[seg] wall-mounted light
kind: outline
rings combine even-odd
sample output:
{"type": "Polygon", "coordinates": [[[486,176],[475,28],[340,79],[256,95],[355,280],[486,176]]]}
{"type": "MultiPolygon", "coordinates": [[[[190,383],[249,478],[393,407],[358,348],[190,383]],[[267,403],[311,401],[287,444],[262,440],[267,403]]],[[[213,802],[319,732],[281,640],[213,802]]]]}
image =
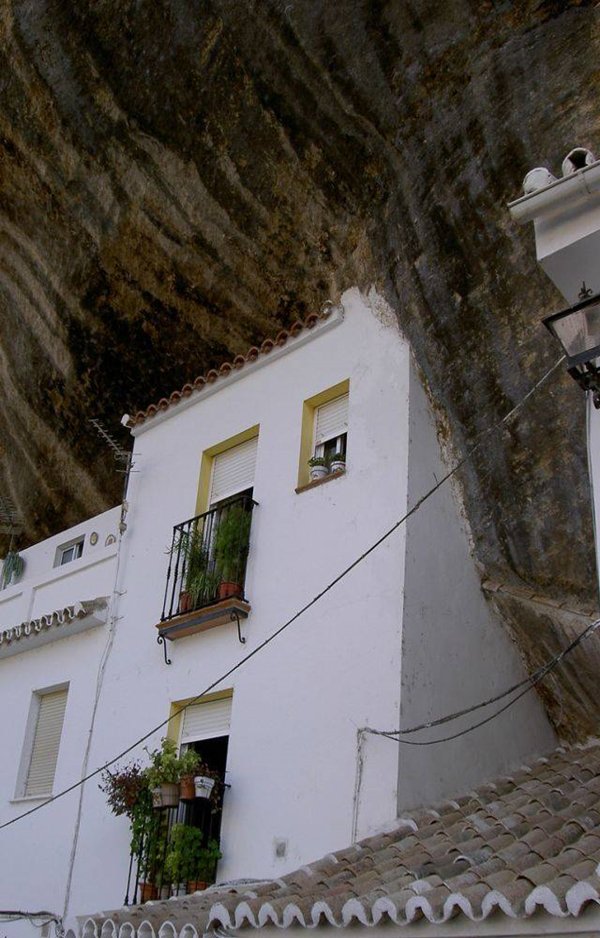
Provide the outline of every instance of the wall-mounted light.
{"type": "Polygon", "coordinates": [[[584,390],[592,392],[595,407],[600,409],[600,370],[594,362],[600,357],[600,294],[590,296],[591,291],[586,288],[584,283],[581,295],[587,296],[580,303],[550,316],[543,320],[544,324],[560,343],[566,355],[568,372],[584,390]]]}

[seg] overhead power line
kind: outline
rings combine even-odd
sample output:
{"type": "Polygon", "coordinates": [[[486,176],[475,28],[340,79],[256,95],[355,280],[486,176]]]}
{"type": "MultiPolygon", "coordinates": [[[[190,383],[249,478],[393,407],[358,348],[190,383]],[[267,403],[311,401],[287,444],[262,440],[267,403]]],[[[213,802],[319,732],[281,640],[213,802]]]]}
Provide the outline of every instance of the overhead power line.
{"type": "Polygon", "coordinates": [[[539,683],[572,652],[575,648],[592,634],[600,625],[600,620],[596,620],[587,627],[564,649],[530,676],[495,696],[472,706],[429,722],[405,729],[386,731],[377,730],[365,727],[363,732],[386,737],[404,745],[423,746],[428,746],[456,739],[488,723],[502,714],[539,683]],[[480,721],[451,735],[431,740],[420,741],[403,739],[399,737],[435,727],[452,721],[488,706],[516,692],[519,688],[524,688],[520,693],[492,714],[480,721]]]}
{"type": "Polygon", "coordinates": [[[97,776],[126,756],[190,707],[196,704],[205,696],[270,644],[319,601],[371,554],[420,509],[423,504],[431,497],[468,462],[492,433],[513,418],[522,407],[553,373],[563,361],[566,356],[562,356],[552,366],[508,413],[482,432],[467,453],[422,496],[418,499],[412,507],[383,534],[319,592],[293,615],[233,666],[211,683],[200,693],[178,708],[174,709],[170,715],[108,761],[47,800],[36,805],[0,825],[0,831],[39,811],[75,790],[88,781],[97,776]]]}

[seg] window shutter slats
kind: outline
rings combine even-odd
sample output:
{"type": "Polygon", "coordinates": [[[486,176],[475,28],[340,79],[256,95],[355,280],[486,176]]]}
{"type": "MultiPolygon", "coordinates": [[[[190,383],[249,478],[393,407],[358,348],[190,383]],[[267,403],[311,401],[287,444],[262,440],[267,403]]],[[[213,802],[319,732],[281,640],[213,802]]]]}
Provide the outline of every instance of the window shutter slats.
{"type": "Polygon", "coordinates": [[[229,735],[232,698],[197,704],[189,707],[184,714],[181,743],[184,744],[196,741],[229,735]]]}
{"type": "Polygon", "coordinates": [[[30,762],[25,788],[25,796],[30,796],[51,794],[53,785],[67,699],[67,689],[41,695],[30,762]]]}
{"type": "Polygon", "coordinates": [[[346,394],[318,407],[316,412],[315,427],[315,444],[320,444],[328,440],[330,440],[347,432],[348,424],[348,409],[349,395],[346,394]]]}
{"type": "Polygon", "coordinates": [[[253,438],[214,457],[210,501],[213,504],[225,498],[253,487],[257,452],[258,437],[253,438]]]}

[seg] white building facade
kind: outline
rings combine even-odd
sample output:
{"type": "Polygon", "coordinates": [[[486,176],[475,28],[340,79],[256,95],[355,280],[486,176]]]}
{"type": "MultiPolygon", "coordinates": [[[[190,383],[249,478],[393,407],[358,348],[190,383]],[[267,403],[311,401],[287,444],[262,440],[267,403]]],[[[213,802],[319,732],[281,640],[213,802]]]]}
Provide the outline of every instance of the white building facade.
{"type": "MultiPolygon", "coordinates": [[[[68,693],[52,788],[54,794],[147,736],[126,758],[145,759],[144,744],[155,749],[163,735],[221,759],[226,785],[221,816],[218,880],[275,877],[378,829],[403,809],[462,790],[552,747],[554,738],[536,697],[529,695],[484,733],[479,731],[442,748],[412,749],[370,731],[392,731],[476,703],[524,676],[518,655],[483,598],[456,492],[448,484],[366,556],[359,560],[445,472],[431,411],[395,316],[377,295],[351,289],[327,315],[315,316],[133,418],[134,453],[122,537],[108,544],[109,527],[118,538],[119,508],[87,523],[81,530],[97,532],[98,560],[84,580],[92,548],[77,558],[78,528],[25,552],[25,578],[0,596],[0,610],[7,628],[68,603],[106,598],[73,613],[73,622],[105,618],[106,624],[3,659],[0,642],[0,702],[23,717],[4,727],[6,763],[0,770],[0,817],[6,821],[19,814],[35,747],[35,722],[44,693],[59,693],[48,703],[54,734],[66,687],[68,693]],[[229,590],[203,580],[202,602],[189,604],[179,547],[217,518],[206,542],[208,552],[219,551],[219,518],[240,503],[251,517],[249,547],[240,582],[229,590]],[[59,557],[72,547],[72,578],[40,601],[23,598],[38,556],[59,557]],[[308,458],[343,451],[346,467],[310,482],[308,458]]],[[[128,822],[112,815],[94,780],[0,832],[10,868],[2,877],[0,908],[47,908],[68,917],[124,903],[130,862],[128,822]]]]}

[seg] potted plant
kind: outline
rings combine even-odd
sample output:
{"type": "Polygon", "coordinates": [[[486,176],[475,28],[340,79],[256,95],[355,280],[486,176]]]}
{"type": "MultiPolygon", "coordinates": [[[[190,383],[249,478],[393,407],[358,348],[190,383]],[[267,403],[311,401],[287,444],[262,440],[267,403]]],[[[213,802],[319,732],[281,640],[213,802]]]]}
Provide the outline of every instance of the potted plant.
{"type": "Polygon", "coordinates": [[[181,800],[191,800],[196,797],[195,786],[195,776],[200,769],[201,765],[200,755],[190,748],[185,751],[180,757],[181,764],[180,797],[181,800]]]}
{"type": "Polygon", "coordinates": [[[187,881],[187,889],[188,893],[204,890],[209,885],[215,882],[217,864],[222,855],[220,851],[218,842],[214,839],[210,839],[205,847],[202,847],[194,857],[194,878],[187,881]]]}
{"type": "Polygon", "coordinates": [[[346,457],[344,453],[336,453],[332,455],[329,464],[330,472],[333,473],[345,471],[346,457]]]}
{"type": "Polygon", "coordinates": [[[214,563],[211,563],[209,552],[205,543],[202,530],[196,528],[182,533],[171,549],[170,554],[176,556],[183,571],[183,587],[180,591],[178,613],[184,613],[192,610],[205,601],[210,601],[217,592],[219,579],[214,570],[214,563]]]}
{"type": "Polygon", "coordinates": [[[175,823],[171,831],[168,849],[165,861],[165,877],[171,884],[171,892],[178,895],[187,892],[186,882],[196,879],[196,872],[201,864],[203,853],[203,835],[201,829],[181,823],[175,823]]]}
{"type": "Polygon", "coordinates": [[[18,582],[23,572],[25,564],[24,560],[18,552],[13,550],[9,550],[4,558],[0,574],[0,590],[18,582]]]}
{"type": "Polygon", "coordinates": [[[149,787],[152,793],[153,805],[158,808],[176,807],[179,801],[180,795],[179,785],[182,774],[182,760],[177,754],[177,747],[174,741],[167,738],[163,738],[159,749],[151,751],[146,750],[150,757],[150,765],[146,772],[149,787]]]}
{"type": "Polygon", "coordinates": [[[108,803],[113,813],[117,816],[125,815],[129,818],[131,835],[130,844],[131,854],[138,858],[138,870],[140,877],[140,902],[158,898],[158,892],[153,880],[158,859],[162,855],[161,840],[161,827],[153,809],[151,792],[148,785],[147,770],[142,768],[138,762],[134,762],[114,771],[106,770],[102,775],[102,781],[98,787],[106,794],[108,803]]]}
{"type": "Polygon", "coordinates": [[[324,457],[318,456],[313,456],[307,461],[310,469],[310,477],[311,481],[323,478],[328,474],[329,470],[328,462],[324,457]]]}
{"type": "Polygon", "coordinates": [[[223,508],[216,532],[214,549],[215,569],[218,573],[220,580],[218,592],[219,599],[224,599],[230,596],[242,595],[245,566],[249,548],[251,513],[239,505],[223,508]]]}

